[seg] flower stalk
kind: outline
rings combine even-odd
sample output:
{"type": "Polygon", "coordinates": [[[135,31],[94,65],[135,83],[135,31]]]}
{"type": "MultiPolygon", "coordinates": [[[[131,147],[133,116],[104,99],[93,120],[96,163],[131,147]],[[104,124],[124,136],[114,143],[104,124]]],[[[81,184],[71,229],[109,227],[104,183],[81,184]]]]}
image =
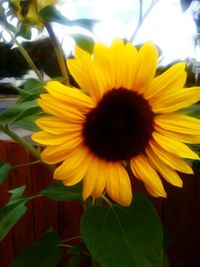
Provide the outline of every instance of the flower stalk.
{"type": "Polygon", "coordinates": [[[46,23],[45,26],[47,31],[49,35],[57,58],[61,73],[64,78],[64,82],[67,86],[69,83],[69,79],[66,64],[63,56],[62,49],[58,40],[50,24],[51,23],[46,23]]]}
{"type": "Polygon", "coordinates": [[[0,130],[6,134],[19,144],[21,146],[25,149],[30,152],[30,154],[34,156],[37,160],[40,160],[40,154],[38,150],[28,142],[24,139],[19,136],[14,132],[6,126],[4,127],[0,126],[0,130]]]}
{"type": "Polygon", "coordinates": [[[154,7],[158,2],[160,0],[152,0],[152,2],[148,9],[147,10],[143,16],[143,1],[141,0],[139,0],[140,9],[139,13],[139,17],[137,26],[135,30],[130,38],[130,42],[133,42],[137,34],[145,20],[148,15],[154,7]]]}

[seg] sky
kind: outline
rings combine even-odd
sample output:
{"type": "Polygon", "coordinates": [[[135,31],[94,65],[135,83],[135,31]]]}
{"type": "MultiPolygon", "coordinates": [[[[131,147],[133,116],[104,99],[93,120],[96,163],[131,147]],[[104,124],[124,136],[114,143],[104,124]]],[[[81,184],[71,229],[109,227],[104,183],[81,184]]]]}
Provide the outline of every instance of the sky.
{"type": "MultiPolygon", "coordinates": [[[[194,58],[194,37],[196,34],[196,27],[192,17],[192,5],[186,12],[182,12],[180,4],[180,0],[159,0],[145,19],[134,41],[135,44],[142,43],[146,41],[152,41],[161,48],[163,52],[162,61],[163,64],[167,64],[177,59],[194,58]]],[[[75,19],[84,17],[101,20],[94,28],[94,32],[98,40],[108,43],[110,43],[113,38],[120,37],[129,39],[133,33],[137,24],[139,11],[139,0],[69,0],[62,0],[60,7],[59,7],[62,14],[70,19],[75,19]]],[[[63,35],[63,44],[70,43],[70,39],[67,36],[66,31],[57,25],[55,26],[63,35]]],[[[143,0],[143,15],[152,2],[151,0],[143,0]]]]}
{"type": "MultiPolygon", "coordinates": [[[[192,5],[187,11],[182,13],[180,5],[180,0],[159,0],[145,19],[133,42],[135,44],[139,44],[148,41],[152,41],[159,46],[163,53],[162,60],[162,64],[167,64],[174,60],[194,57],[194,37],[196,34],[196,28],[192,16],[192,5]]],[[[138,21],[139,7],[139,0],[60,0],[59,4],[57,7],[63,15],[69,19],[89,18],[96,19],[100,21],[94,28],[95,39],[108,43],[110,43],[114,37],[119,37],[129,39],[132,35],[136,27],[138,21]]],[[[69,53],[74,43],[70,35],[70,34],[80,30],[81,29],[65,27],[57,24],[54,24],[53,26],[63,46],[65,53],[69,53]]],[[[147,10],[152,2],[151,0],[143,0],[143,15],[147,10]]]]}

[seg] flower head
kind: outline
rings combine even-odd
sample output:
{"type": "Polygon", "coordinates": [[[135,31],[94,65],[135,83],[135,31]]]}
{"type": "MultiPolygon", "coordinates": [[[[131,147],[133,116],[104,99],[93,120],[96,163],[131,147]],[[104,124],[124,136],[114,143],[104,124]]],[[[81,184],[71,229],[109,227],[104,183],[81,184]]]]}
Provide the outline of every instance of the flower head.
{"type": "Polygon", "coordinates": [[[38,15],[41,10],[45,7],[49,5],[55,4],[58,0],[11,0],[11,2],[13,6],[15,12],[20,21],[24,22],[28,24],[35,25],[41,27],[43,24],[41,20],[38,15]]]}
{"type": "Polygon", "coordinates": [[[179,113],[178,111],[188,107],[200,100],[199,88],[195,87],[189,88],[183,88],[186,78],[185,63],[177,63],[159,76],[155,77],[158,53],[154,45],[146,42],[138,51],[131,43],[124,44],[122,40],[115,40],[109,48],[100,42],[94,45],[93,56],[76,47],[75,59],[69,59],[67,62],[70,72],[82,90],[64,85],[56,81],[51,81],[45,86],[47,93],[41,95],[38,102],[41,107],[48,115],[37,120],[38,126],[43,130],[32,135],[33,140],[45,146],[41,156],[44,162],[52,164],[62,163],[55,169],[54,178],[62,181],[67,186],[73,185],[83,180],[83,198],[85,199],[91,195],[96,197],[100,196],[103,192],[107,192],[111,199],[124,206],[130,205],[132,198],[132,189],[130,179],[126,170],[125,164],[128,160],[134,176],[143,182],[150,194],[156,197],[167,197],[162,183],[161,177],[176,186],[182,187],[182,182],[177,172],[193,173],[192,169],[184,159],[199,159],[198,155],[186,145],[200,143],[200,120],[179,113]]]}

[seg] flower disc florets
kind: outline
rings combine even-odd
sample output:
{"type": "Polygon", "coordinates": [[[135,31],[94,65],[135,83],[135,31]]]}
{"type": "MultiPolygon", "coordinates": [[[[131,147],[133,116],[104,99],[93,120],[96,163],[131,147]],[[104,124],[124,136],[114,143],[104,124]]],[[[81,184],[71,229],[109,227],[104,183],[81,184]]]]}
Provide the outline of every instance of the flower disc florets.
{"type": "Polygon", "coordinates": [[[93,153],[106,160],[111,161],[127,160],[140,153],[144,152],[146,146],[151,137],[153,130],[153,113],[147,101],[140,95],[135,92],[122,88],[118,89],[114,89],[105,94],[96,107],[88,113],[83,129],[83,134],[86,146],[90,148],[93,153]]]}

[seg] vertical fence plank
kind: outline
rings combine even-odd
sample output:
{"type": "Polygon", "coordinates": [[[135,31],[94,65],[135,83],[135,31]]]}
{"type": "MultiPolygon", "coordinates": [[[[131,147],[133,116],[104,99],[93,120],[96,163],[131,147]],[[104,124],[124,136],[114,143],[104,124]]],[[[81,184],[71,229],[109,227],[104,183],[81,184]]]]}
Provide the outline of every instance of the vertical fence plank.
{"type": "MultiPolygon", "coordinates": [[[[12,262],[14,258],[14,254],[13,237],[13,233],[9,233],[9,235],[5,237],[3,241],[1,242],[0,243],[0,260],[2,267],[4,266],[6,267],[10,267],[12,262]]],[[[0,207],[2,207],[8,202],[9,198],[8,190],[10,189],[9,186],[9,176],[0,186],[0,207]]],[[[9,158],[7,157],[6,146],[7,146],[6,142],[2,141],[0,141],[0,160],[1,160],[6,163],[7,162],[9,162],[9,158]]]]}
{"type": "MultiPolygon", "coordinates": [[[[37,239],[47,230],[52,227],[52,228],[57,229],[58,225],[57,226],[58,221],[57,216],[57,202],[47,199],[43,197],[41,197],[34,200],[33,199],[34,221],[34,230],[35,234],[34,238],[37,239]]],[[[38,164],[31,167],[32,185],[34,194],[36,194],[49,185],[53,182],[52,174],[47,168],[40,164],[38,164]]]]}
{"type": "Polygon", "coordinates": [[[164,205],[164,216],[163,218],[164,224],[170,233],[173,240],[171,244],[168,249],[168,252],[171,266],[180,267],[199,267],[200,265],[199,249],[200,231],[200,212],[199,208],[200,202],[200,178],[196,175],[183,175],[182,177],[184,186],[180,189],[175,188],[167,185],[168,197],[164,205]]]}
{"type": "MultiPolygon", "coordinates": [[[[17,167],[13,168],[10,174],[9,184],[11,189],[21,186],[26,185],[25,194],[27,195],[31,195],[32,193],[32,186],[30,168],[27,166],[18,168],[16,165],[21,164],[25,164],[29,162],[29,157],[30,159],[29,153],[28,153],[17,144],[13,142],[8,142],[6,146],[7,153],[9,161],[12,165],[16,166],[17,167]]],[[[13,233],[15,255],[16,255],[29,243],[33,240],[33,219],[32,204],[28,202],[28,209],[26,213],[21,219],[15,226],[13,233]]]]}

